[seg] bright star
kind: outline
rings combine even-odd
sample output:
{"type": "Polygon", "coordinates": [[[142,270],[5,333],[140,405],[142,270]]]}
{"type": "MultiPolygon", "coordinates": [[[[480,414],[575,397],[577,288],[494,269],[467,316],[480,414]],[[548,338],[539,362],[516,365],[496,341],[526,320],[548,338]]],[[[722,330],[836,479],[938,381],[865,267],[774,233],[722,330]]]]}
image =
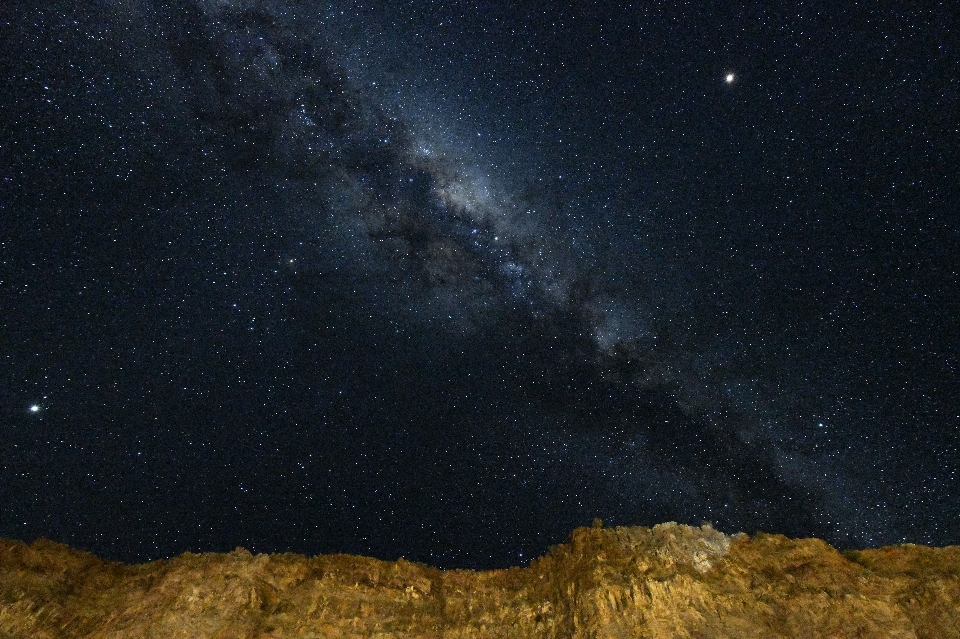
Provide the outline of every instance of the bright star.
{"type": "Polygon", "coordinates": [[[736,78],[735,74],[731,72],[731,73],[726,74],[725,78],[725,82],[728,84],[732,84],[735,80],[736,78]]]}
{"type": "Polygon", "coordinates": [[[34,404],[29,407],[30,412],[33,413],[38,413],[41,409],[40,405],[34,404]]]}

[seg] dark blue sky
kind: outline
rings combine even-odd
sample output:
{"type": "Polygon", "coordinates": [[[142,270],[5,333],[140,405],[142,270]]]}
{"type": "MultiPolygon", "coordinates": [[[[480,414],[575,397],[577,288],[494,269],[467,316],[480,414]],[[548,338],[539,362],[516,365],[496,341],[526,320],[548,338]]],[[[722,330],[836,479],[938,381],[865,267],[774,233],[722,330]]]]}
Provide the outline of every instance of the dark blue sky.
{"type": "Polygon", "coordinates": [[[430,3],[139,2],[8,4],[0,9],[4,81],[0,96],[0,414],[0,535],[21,539],[48,537],[114,558],[137,562],[190,550],[350,552],[450,566],[489,567],[525,562],[596,516],[618,525],[713,521],[721,530],[820,536],[841,547],[960,542],[957,431],[960,421],[960,190],[953,167],[960,165],[957,15],[950,5],[804,3],[787,9],[756,3],[669,6],[430,3]]]}

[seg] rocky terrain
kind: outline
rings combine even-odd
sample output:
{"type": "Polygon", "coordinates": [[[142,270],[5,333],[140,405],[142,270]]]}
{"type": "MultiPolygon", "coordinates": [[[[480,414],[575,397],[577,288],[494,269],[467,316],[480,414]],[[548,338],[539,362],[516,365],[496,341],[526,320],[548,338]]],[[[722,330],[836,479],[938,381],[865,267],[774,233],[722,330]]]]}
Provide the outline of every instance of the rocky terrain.
{"type": "Polygon", "coordinates": [[[727,536],[706,525],[698,529],[670,523],[649,528],[580,528],[569,539],[526,567],[492,571],[440,570],[402,560],[392,562],[354,556],[253,555],[242,549],[226,554],[191,554],[135,566],[112,563],[44,539],[31,544],[0,539],[0,637],[46,638],[209,637],[223,638],[474,637],[616,638],[633,637],[831,637],[960,638],[960,547],[932,548],[911,545],[841,553],[818,539],[793,540],[779,535],[727,536]]]}

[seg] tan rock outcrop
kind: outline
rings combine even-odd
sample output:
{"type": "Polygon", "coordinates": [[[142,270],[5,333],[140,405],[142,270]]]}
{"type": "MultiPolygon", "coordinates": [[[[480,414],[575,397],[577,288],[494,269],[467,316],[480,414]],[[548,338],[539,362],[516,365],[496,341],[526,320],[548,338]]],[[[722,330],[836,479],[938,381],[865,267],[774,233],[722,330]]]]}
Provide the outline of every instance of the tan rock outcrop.
{"type": "Polygon", "coordinates": [[[551,638],[724,637],[847,637],[960,638],[960,547],[932,548],[911,545],[841,553],[818,539],[791,540],[779,535],[727,536],[708,526],[696,528],[669,523],[647,528],[584,528],[526,568],[486,571],[440,570],[402,560],[391,562],[356,556],[253,555],[242,549],[226,554],[188,555],[129,567],[41,539],[32,545],[0,539],[0,637],[31,638],[270,638],[429,637],[469,638],[547,637],[551,638]]]}

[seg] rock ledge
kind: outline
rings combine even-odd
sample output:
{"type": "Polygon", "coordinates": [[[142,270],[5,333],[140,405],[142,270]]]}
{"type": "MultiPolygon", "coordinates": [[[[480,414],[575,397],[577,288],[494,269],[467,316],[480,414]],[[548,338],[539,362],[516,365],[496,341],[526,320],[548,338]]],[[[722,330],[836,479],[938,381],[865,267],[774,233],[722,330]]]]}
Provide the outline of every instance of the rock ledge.
{"type": "Polygon", "coordinates": [[[442,570],[401,560],[392,562],[354,556],[252,555],[242,548],[228,554],[186,554],[176,558],[131,566],[109,562],[44,539],[31,544],[0,539],[0,637],[34,638],[127,637],[307,638],[518,637],[580,638],[595,637],[847,637],[960,638],[960,547],[932,548],[911,545],[841,553],[818,539],[793,540],[779,535],[727,536],[707,525],[697,528],[670,523],[650,527],[577,528],[570,539],[527,567],[492,571],[442,570]]]}

